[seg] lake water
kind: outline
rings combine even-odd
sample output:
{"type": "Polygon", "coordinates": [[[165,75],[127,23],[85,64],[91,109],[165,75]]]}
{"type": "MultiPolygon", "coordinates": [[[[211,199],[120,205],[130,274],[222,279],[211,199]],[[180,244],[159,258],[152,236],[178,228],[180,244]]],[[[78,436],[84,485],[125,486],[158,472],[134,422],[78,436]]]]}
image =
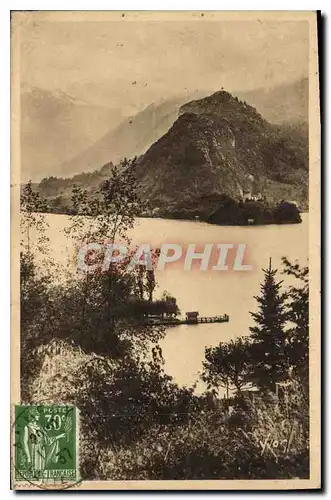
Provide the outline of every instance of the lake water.
{"type": "MultiPolygon", "coordinates": [[[[214,271],[210,269],[201,272],[198,266],[189,271],[184,271],[182,263],[166,267],[164,271],[157,271],[156,276],[158,284],[156,295],[160,297],[165,289],[176,297],[178,305],[183,314],[187,311],[199,311],[201,316],[228,314],[230,318],[229,323],[218,324],[186,325],[169,328],[161,344],[165,361],[165,370],[180,384],[192,384],[197,378],[202,366],[205,347],[243,335],[249,334],[249,327],[252,323],[249,311],[255,310],[256,304],[253,296],[259,294],[259,286],[263,276],[262,268],[268,267],[269,257],[272,257],[272,267],[281,269],[281,257],[285,256],[292,260],[298,259],[300,264],[307,265],[308,253],[308,214],[303,214],[303,223],[296,225],[274,225],[255,227],[219,226],[190,221],[179,221],[159,219],[140,219],[130,235],[135,243],[149,243],[154,247],[158,247],[165,242],[185,245],[195,242],[199,247],[207,243],[231,243],[235,245],[242,243],[247,245],[245,261],[253,267],[251,271],[235,271],[230,267],[228,271],[214,271]]],[[[50,227],[49,236],[54,257],[65,265],[68,254],[73,250],[62,231],[68,223],[68,217],[60,215],[48,215],[47,219],[50,227]]],[[[279,274],[279,280],[284,279],[285,283],[288,278],[279,274]]]]}

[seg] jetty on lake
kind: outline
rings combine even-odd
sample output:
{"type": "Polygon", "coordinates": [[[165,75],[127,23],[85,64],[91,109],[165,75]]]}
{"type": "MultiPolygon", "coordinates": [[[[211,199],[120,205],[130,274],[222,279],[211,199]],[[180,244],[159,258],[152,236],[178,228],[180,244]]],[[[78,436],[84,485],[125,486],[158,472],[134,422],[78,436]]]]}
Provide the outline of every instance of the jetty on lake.
{"type": "Polygon", "coordinates": [[[226,314],[215,316],[210,316],[200,317],[199,312],[196,311],[192,312],[187,312],[185,318],[180,318],[155,315],[148,316],[145,320],[145,324],[150,325],[162,325],[166,326],[189,325],[195,325],[211,323],[220,323],[229,322],[229,316],[226,314]]]}
{"type": "Polygon", "coordinates": [[[136,317],[139,317],[143,324],[156,326],[161,325],[166,326],[189,325],[194,325],[214,323],[222,323],[229,322],[229,316],[226,314],[214,316],[199,316],[199,311],[194,311],[186,312],[184,318],[180,316],[180,311],[177,305],[177,301],[174,297],[168,296],[160,300],[148,300],[133,298],[130,300],[131,310],[136,317]]]}

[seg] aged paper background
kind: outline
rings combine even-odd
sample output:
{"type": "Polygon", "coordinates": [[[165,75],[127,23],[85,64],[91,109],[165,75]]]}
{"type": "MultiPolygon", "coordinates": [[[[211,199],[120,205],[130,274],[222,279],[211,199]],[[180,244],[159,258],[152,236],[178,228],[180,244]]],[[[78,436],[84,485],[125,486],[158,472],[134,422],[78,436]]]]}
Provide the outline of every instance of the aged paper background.
{"type": "MultiPolygon", "coordinates": [[[[310,480],[260,480],[170,481],[85,481],[74,489],[152,489],[201,490],[205,489],[222,490],[298,489],[317,488],[320,484],[320,324],[320,138],[319,88],[318,81],[317,24],[316,13],[312,12],[205,12],[203,17],[196,12],[127,12],[125,22],[146,21],[150,20],[162,22],[166,21],[193,20],[203,23],[221,20],[241,21],[248,20],[307,21],[309,28],[309,149],[310,153],[309,170],[309,249],[310,283],[310,480]]],[[[35,20],[57,22],[78,21],[83,23],[109,21],[121,21],[122,12],[45,12],[12,12],[11,69],[11,224],[12,235],[11,276],[12,287],[11,294],[11,321],[12,325],[11,340],[11,391],[12,405],[20,402],[20,339],[19,332],[20,328],[19,255],[19,197],[21,177],[20,125],[21,39],[21,31],[25,24],[35,20]]]]}

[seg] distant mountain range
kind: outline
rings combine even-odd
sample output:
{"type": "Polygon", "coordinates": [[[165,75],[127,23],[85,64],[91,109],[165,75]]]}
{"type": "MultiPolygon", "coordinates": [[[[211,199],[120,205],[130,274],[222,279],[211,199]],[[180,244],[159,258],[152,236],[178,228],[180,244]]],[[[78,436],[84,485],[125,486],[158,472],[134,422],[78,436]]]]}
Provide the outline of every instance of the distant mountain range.
{"type": "MultiPolygon", "coordinates": [[[[190,218],[198,217],[205,219],[217,208],[225,196],[237,200],[247,197],[265,197],[271,205],[283,199],[297,201],[302,208],[306,208],[308,197],[308,127],[303,123],[270,124],[256,109],[223,90],[204,98],[192,100],[180,106],[178,101],[174,103],[164,103],[162,108],[149,107],[132,121],[133,129],[142,129],[140,134],[142,149],[150,120],[154,115],[155,135],[159,134],[163,127],[169,129],[138,158],[136,173],[141,198],[149,202],[150,211],[144,215],[190,218]]],[[[93,193],[102,179],[108,177],[110,162],[101,169],[80,174],[70,179],[47,178],[42,181],[38,188],[42,195],[48,199],[52,210],[59,212],[70,210],[70,190],[75,183],[93,193]]]]}
{"type": "MultiPolygon", "coordinates": [[[[33,87],[24,86],[22,90],[21,103],[22,129],[22,177],[24,182],[29,179],[35,180],[50,176],[67,177],[84,172],[91,172],[110,162],[116,163],[123,157],[131,157],[145,153],[150,146],[167,132],[178,117],[180,106],[190,99],[204,97],[212,92],[201,91],[190,96],[181,96],[152,104],[131,118],[123,117],[119,109],[113,109],[89,104],[61,92],[51,92],[33,87]]],[[[285,122],[299,126],[308,122],[308,79],[303,79],[294,83],[277,87],[267,91],[262,89],[243,93],[233,93],[242,100],[254,106],[268,122],[279,124],[285,122]]]]}
{"type": "Polygon", "coordinates": [[[175,99],[158,104],[152,104],[135,116],[125,119],[115,129],[108,132],[98,141],[58,167],[58,175],[66,175],[85,171],[94,171],[110,161],[116,163],[125,157],[130,158],[144,153],[150,146],[154,142],[162,136],[171,126],[178,116],[178,110],[183,101],[175,99]]]}
{"type": "Polygon", "coordinates": [[[253,91],[242,93],[244,92],[234,93],[237,97],[255,107],[263,117],[272,123],[279,124],[286,122],[296,123],[301,122],[308,123],[309,82],[308,77],[295,82],[270,89],[258,89],[253,91]]]}
{"type": "Polygon", "coordinates": [[[110,109],[106,107],[99,107],[74,98],[60,91],[52,92],[38,88],[24,85],[21,90],[21,156],[22,160],[21,171],[23,182],[32,179],[40,179],[46,176],[66,174],[71,175],[75,172],[62,170],[61,166],[64,162],[90,146],[112,128],[116,126],[123,118],[120,109],[110,109]]]}

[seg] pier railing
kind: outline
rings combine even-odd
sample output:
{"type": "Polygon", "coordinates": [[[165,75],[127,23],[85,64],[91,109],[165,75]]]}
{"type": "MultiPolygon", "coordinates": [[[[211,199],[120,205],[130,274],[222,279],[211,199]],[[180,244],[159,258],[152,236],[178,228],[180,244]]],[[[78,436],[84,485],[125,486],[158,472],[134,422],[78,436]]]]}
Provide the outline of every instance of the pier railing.
{"type": "Polygon", "coordinates": [[[228,322],[229,320],[229,316],[226,314],[219,316],[197,317],[197,323],[207,323],[224,322],[228,322]]]}
{"type": "Polygon", "coordinates": [[[147,324],[175,326],[184,324],[191,325],[203,324],[212,323],[220,323],[229,322],[229,316],[226,314],[222,315],[214,316],[199,317],[182,319],[172,318],[147,318],[146,321],[147,324]]]}

